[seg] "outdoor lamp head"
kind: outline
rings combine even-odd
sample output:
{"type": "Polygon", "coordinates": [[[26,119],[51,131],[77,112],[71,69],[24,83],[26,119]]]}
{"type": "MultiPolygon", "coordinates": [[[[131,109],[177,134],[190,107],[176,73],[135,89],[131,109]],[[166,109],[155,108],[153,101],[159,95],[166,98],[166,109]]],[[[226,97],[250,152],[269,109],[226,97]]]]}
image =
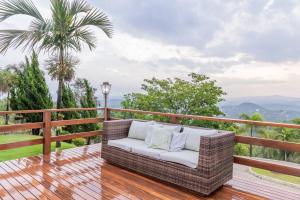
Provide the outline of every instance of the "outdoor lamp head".
{"type": "Polygon", "coordinates": [[[102,92],[104,95],[108,95],[111,89],[111,84],[108,83],[110,82],[103,82],[101,85],[102,92]]]}

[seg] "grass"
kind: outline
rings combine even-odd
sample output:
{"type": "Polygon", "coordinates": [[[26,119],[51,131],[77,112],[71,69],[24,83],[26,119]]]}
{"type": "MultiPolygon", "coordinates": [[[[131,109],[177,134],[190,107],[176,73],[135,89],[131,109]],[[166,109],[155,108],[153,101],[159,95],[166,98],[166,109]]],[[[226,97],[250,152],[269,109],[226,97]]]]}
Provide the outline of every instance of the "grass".
{"type": "Polygon", "coordinates": [[[252,168],[253,171],[258,174],[266,176],[283,181],[285,181],[291,183],[300,185],[300,177],[293,176],[277,173],[272,172],[267,170],[255,168],[252,168]]]}
{"type": "MultiPolygon", "coordinates": [[[[42,154],[42,145],[36,145],[32,146],[24,147],[19,148],[1,151],[0,152],[0,162],[8,160],[11,160],[24,157],[28,157],[42,154]]],[[[24,141],[28,140],[42,138],[39,136],[28,135],[22,134],[10,134],[8,135],[0,135],[0,144],[8,143],[13,142],[24,141]]],[[[76,146],[75,145],[63,142],[62,141],[61,146],[62,151],[64,149],[73,148],[76,146]]],[[[55,143],[51,143],[51,151],[55,151],[55,143]]]]}

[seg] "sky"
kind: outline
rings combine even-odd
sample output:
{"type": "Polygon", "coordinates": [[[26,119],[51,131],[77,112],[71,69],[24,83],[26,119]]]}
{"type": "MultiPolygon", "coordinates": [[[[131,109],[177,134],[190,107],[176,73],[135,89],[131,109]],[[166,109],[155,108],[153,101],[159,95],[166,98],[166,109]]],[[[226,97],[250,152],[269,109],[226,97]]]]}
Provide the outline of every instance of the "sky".
{"type": "MultiPolygon", "coordinates": [[[[177,77],[188,80],[188,74],[192,72],[204,74],[217,81],[217,85],[221,86],[227,94],[227,98],[250,96],[259,96],[278,95],[300,97],[300,89],[299,85],[300,73],[300,1],[282,0],[164,0],[89,0],[89,4],[100,9],[108,15],[114,26],[114,35],[112,39],[107,38],[101,30],[94,29],[97,39],[97,47],[92,51],[85,47],[81,53],[73,53],[81,59],[76,71],[77,77],[88,79],[94,87],[100,90],[100,84],[104,81],[109,81],[112,85],[111,97],[119,97],[132,92],[139,92],[144,79],[156,78],[172,78],[177,77]]],[[[0,55],[0,66],[22,62],[27,53],[20,50],[11,49],[4,55],[0,55]]],[[[31,18],[17,16],[0,23],[0,29],[22,29],[28,26],[31,18]]],[[[50,3],[45,0],[34,0],[35,5],[45,17],[50,15],[49,9],[50,3]]],[[[53,97],[58,84],[46,77],[53,97]]],[[[41,67],[45,72],[45,63],[46,55],[39,55],[41,67]]]]}

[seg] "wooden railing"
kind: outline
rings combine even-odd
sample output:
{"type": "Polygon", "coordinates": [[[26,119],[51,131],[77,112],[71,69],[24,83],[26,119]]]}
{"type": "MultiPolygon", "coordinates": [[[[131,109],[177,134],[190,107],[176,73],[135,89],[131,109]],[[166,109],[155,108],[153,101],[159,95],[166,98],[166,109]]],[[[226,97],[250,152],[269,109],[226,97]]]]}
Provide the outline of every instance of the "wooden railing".
{"type": "MultiPolygon", "coordinates": [[[[200,116],[179,114],[167,113],[155,112],[138,110],[126,109],[121,109],[109,108],[107,113],[114,112],[131,113],[135,113],[149,115],[156,115],[160,116],[169,117],[171,123],[179,123],[179,119],[189,119],[209,121],[215,122],[232,123],[246,124],[250,125],[261,126],[275,127],[286,128],[300,129],[300,125],[294,124],[280,123],[260,121],[245,120],[239,119],[234,119],[214,117],[200,116]]],[[[271,162],[259,160],[254,158],[235,155],[234,160],[235,163],[264,169],[269,170],[280,173],[296,176],[300,176],[300,163],[298,168],[280,164],[277,162],[271,162]]],[[[300,143],[288,142],[254,137],[235,135],[235,143],[240,143],[260,146],[295,152],[300,152],[300,143]]]]}
{"type": "Polygon", "coordinates": [[[4,125],[0,126],[0,133],[7,132],[23,130],[43,129],[43,138],[27,140],[26,141],[14,142],[4,144],[0,144],[0,150],[5,150],[34,145],[43,144],[43,157],[45,162],[50,162],[51,147],[51,143],[59,141],[71,140],[77,138],[85,138],[102,135],[102,130],[69,134],[56,136],[52,136],[51,131],[53,127],[61,126],[74,125],[87,124],[104,122],[104,118],[108,119],[107,117],[97,118],[90,118],[76,119],[66,120],[52,121],[51,118],[52,114],[58,112],[66,112],[104,110],[104,116],[108,116],[107,113],[107,109],[101,108],[71,108],[69,109],[58,109],[36,110],[32,110],[10,111],[1,111],[0,115],[22,114],[26,114],[41,113],[43,116],[43,122],[28,123],[20,124],[8,125],[4,125]]]}
{"type": "MultiPolygon", "coordinates": [[[[149,115],[154,115],[168,117],[171,123],[179,123],[179,119],[189,119],[209,121],[217,122],[246,124],[258,126],[263,126],[287,128],[300,129],[300,125],[294,124],[280,123],[256,121],[249,120],[233,119],[213,117],[178,114],[146,111],[126,109],[104,108],[76,108],[72,109],[60,109],[16,111],[0,112],[0,116],[8,114],[20,114],[43,113],[43,122],[30,123],[0,126],[0,134],[3,132],[41,128],[43,129],[43,138],[5,144],[0,144],[0,150],[4,150],[27,146],[39,144],[43,144],[44,162],[50,162],[51,141],[52,142],[69,140],[77,138],[97,136],[102,134],[102,130],[64,135],[56,136],[51,136],[51,131],[52,127],[93,123],[98,123],[104,120],[111,120],[110,113],[112,112],[131,113],[135,113],[149,115]],[[104,115],[102,118],[90,118],[66,120],[54,121],[51,120],[51,114],[55,112],[89,111],[87,110],[102,110],[104,115]]],[[[279,164],[276,162],[270,162],[259,160],[254,158],[235,155],[234,158],[234,162],[240,164],[264,169],[274,171],[280,173],[297,176],[300,176],[300,168],[279,164]]],[[[300,143],[289,142],[245,136],[235,135],[235,143],[240,143],[260,146],[295,152],[300,152],[300,143]]]]}

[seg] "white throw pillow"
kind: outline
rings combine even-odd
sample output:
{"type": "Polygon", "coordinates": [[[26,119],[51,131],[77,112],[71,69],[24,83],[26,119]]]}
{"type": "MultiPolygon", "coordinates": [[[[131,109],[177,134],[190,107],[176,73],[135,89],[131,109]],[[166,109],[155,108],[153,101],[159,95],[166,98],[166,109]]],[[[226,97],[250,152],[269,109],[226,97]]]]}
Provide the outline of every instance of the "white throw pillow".
{"type": "Polygon", "coordinates": [[[145,140],[145,142],[148,146],[151,142],[151,140],[153,131],[153,127],[157,126],[157,124],[151,124],[153,125],[149,125],[147,130],[147,134],[145,140]]]}
{"type": "Polygon", "coordinates": [[[152,130],[152,135],[150,144],[147,146],[151,148],[160,149],[169,150],[172,138],[173,132],[173,130],[167,129],[163,127],[158,126],[154,126],[152,130]]]}
{"type": "Polygon", "coordinates": [[[184,146],[185,149],[196,151],[199,151],[200,145],[200,140],[201,136],[211,135],[214,134],[218,133],[218,130],[214,130],[198,129],[194,128],[184,127],[183,132],[187,134],[186,142],[184,146]]]}
{"type": "Polygon", "coordinates": [[[131,125],[129,130],[128,137],[131,138],[143,140],[145,140],[147,133],[147,132],[149,125],[151,125],[155,123],[156,122],[150,121],[146,122],[140,121],[132,121],[131,125]]]}
{"type": "Polygon", "coordinates": [[[176,132],[174,130],[170,146],[170,151],[175,152],[180,151],[184,148],[186,141],[187,137],[187,133],[184,133],[176,132]]]}
{"type": "Polygon", "coordinates": [[[152,136],[153,131],[153,127],[156,127],[154,126],[164,128],[166,130],[170,130],[176,132],[180,132],[181,128],[181,126],[177,126],[167,125],[155,123],[148,126],[147,134],[145,139],[145,143],[148,145],[150,144],[152,136]]]}

